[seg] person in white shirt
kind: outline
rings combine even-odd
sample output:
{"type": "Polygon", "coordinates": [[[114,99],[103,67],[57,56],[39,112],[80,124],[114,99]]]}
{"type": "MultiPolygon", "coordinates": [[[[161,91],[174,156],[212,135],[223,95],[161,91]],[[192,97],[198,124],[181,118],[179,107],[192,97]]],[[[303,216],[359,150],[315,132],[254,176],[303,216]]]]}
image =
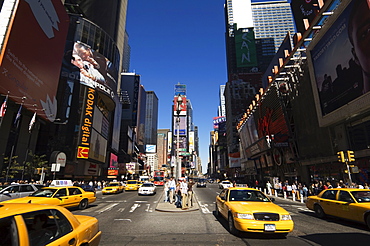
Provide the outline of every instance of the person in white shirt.
{"type": "Polygon", "coordinates": [[[182,208],[183,210],[188,209],[187,201],[188,195],[188,186],[186,180],[180,180],[180,187],[182,204],[182,208]]]}
{"type": "Polygon", "coordinates": [[[176,184],[175,180],[171,177],[169,181],[168,180],[169,194],[169,200],[171,204],[174,202],[175,194],[176,184]]]}

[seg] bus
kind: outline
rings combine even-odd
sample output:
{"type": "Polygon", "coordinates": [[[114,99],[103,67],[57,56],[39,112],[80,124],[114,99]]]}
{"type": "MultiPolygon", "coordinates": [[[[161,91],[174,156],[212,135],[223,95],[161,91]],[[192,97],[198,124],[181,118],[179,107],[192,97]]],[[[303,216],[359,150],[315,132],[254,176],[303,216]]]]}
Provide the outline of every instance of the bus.
{"type": "Polygon", "coordinates": [[[154,184],[157,185],[163,186],[164,185],[164,181],[165,175],[164,171],[154,171],[154,184]]]}

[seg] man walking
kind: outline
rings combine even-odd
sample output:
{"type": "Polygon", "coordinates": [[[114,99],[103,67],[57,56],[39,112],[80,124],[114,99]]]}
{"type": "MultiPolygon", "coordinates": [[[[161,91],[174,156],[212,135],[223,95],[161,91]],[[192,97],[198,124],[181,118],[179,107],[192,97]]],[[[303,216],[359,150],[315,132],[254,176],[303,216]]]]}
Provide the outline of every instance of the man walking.
{"type": "Polygon", "coordinates": [[[169,200],[171,204],[174,202],[175,195],[176,183],[173,177],[172,176],[168,182],[169,192],[169,200]]]}

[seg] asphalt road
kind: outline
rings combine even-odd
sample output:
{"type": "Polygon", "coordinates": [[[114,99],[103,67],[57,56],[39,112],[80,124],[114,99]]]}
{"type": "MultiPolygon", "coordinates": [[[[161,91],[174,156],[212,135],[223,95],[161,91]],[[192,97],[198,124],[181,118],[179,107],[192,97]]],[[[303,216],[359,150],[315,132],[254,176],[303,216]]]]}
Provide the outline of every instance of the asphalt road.
{"type": "Polygon", "coordinates": [[[102,195],[99,191],[97,194],[98,200],[85,210],[73,210],[73,214],[80,214],[92,216],[98,218],[102,234],[101,245],[222,245],[246,245],[255,246],[266,245],[270,246],[281,245],[312,245],[368,245],[370,241],[370,232],[367,226],[332,218],[326,219],[317,219],[313,212],[307,209],[303,203],[295,202],[277,197],[275,202],[290,212],[295,223],[295,230],[285,238],[279,238],[272,235],[249,234],[243,233],[239,236],[231,235],[227,229],[227,221],[214,215],[215,197],[220,191],[217,184],[208,184],[206,188],[195,188],[195,192],[199,206],[198,210],[177,213],[157,211],[156,208],[162,197],[163,188],[158,186],[158,193],[153,196],[138,196],[136,191],[127,192],[113,195],[102,195]]]}

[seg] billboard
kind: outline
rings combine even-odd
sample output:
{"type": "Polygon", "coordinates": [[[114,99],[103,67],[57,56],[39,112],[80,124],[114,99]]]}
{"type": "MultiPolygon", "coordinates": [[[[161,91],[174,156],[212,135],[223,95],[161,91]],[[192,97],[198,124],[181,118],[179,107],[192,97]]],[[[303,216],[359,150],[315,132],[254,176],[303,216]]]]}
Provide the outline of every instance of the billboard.
{"type": "Polygon", "coordinates": [[[120,167],[118,165],[118,159],[117,155],[116,155],[112,153],[110,155],[110,163],[109,167],[112,168],[116,168],[120,167]]]}
{"type": "Polygon", "coordinates": [[[66,56],[68,59],[71,54],[71,62],[78,70],[77,72],[80,83],[84,85],[98,90],[108,95],[113,98],[116,93],[117,87],[117,72],[112,64],[106,57],[95,51],[88,45],[79,41],[74,43],[73,50],[68,52],[66,56]]]}
{"type": "Polygon", "coordinates": [[[189,152],[192,153],[193,153],[194,150],[195,152],[195,133],[194,131],[190,131],[189,134],[189,152]]]}
{"type": "Polygon", "coordinates": [[[180,84],[176,84],[174,88],[174,92],[175,94],[173,95],[177,96],[179,95],[186,96],[186,85],[180,84]]]}
{"type": "Polygon", "coordinates": [[[148,153],[156,153],[156,145],[146,145],[146,147],[145,152],[148,153]]]}
{"type": "Polygon", "coordinates": [[[306,30],[305,23],[310,24],[314,19],[318,13],[319,11],[318,0],[293,0],[295,1],[291,1],[291,6],[297,30],[299,32],[303,34],[306,30]]]}
{"type": "Polygon", "coordinates": [[[94,89],[90,88],[86,88],[86,93],[87,95],[84,102],[81,122],[82,125],[80,125],[79,134],[78,145],[77,158],[82,159],[88,159],[89,157],[90,146],[92,130],[93,119],[95,100],[96,102],[96,94],[94,89]]]}
{"type": "Polygon", "coordinates": [[[59,81],[60,70],[62,61],[67,33],[69,25],[69,18],[63,5],[60,0],[50,0],[48,1],[17,1],[17,5],[14,9],[13,20],[12,24],[8,28],[8,35],[4,42],[4,46],[0,56],[0,93],[7,95],[14,101],[18,103],[22,103],[22,98],[26,97],[23,106],[35,112],[41,117],[50,121],[54,121],[56,117],[57,105],[55,98],[59,81]]]}
{"type": "Polygon", "coordinates": [[[325,25],[314,40],[309,48],[308,56],[310,68],[310,73],[318,117],[320,126],[326,126],[347,118],[357,113],[361,113],[369,107],[370,90],[369,77],[370,71],[369,67],[370,63],[369,59],[370,55],[369,42],[365,31],[369,23],[364,17],[369,15],[369,8],[367,0],[358,0],[347,4],[342,2],[343,10],[333,22],[334,23],[325,25]]]}
{"type": "MultiPolygon", "coordinates": [[[[186,117],[181,117],[180,115],[179,120],[180,118],[179,127],[179,134],[180,136],[185,135],[186,135],[187,125],[186,123],[187,119],[186,117]]],[[[177,136],[178,127],[177,122],[177,117],[175,117],[174,120],[174,128],[173,126],[174,131],[172,132],[174,132],[174,136],[177,136]]]]}
{"type": "MultiPolygon", "coordinates": [[[[179,115],[185,116],[187,112],[187,103],[186,96],[181,96],[181,100],[182,100],[180,105],[179,106],[179,110],[180,114],[179,115]]],[[[179,98],[180,97],[176,96],[174,98],[174,114],[176,117],[177,113],[178,108],[177,107],[179,98]]]]}
{"type": "Polygon", "coordinates": [[[258,65],[257,60],[257,55],[255,41],[254,33],[253,28],[246,28],[244,29],[238,29],[235,33],[235,48],[237,64],[237,67],[255,67],[258,65]]]}
{"type": "Polygon", "coordinates": [[[219,124],[223,122],[226,122],[226,117],[224,116],[221,116],[217,117],[213,117],[213,129],[215,130],[219,128],[219,124]]]}

